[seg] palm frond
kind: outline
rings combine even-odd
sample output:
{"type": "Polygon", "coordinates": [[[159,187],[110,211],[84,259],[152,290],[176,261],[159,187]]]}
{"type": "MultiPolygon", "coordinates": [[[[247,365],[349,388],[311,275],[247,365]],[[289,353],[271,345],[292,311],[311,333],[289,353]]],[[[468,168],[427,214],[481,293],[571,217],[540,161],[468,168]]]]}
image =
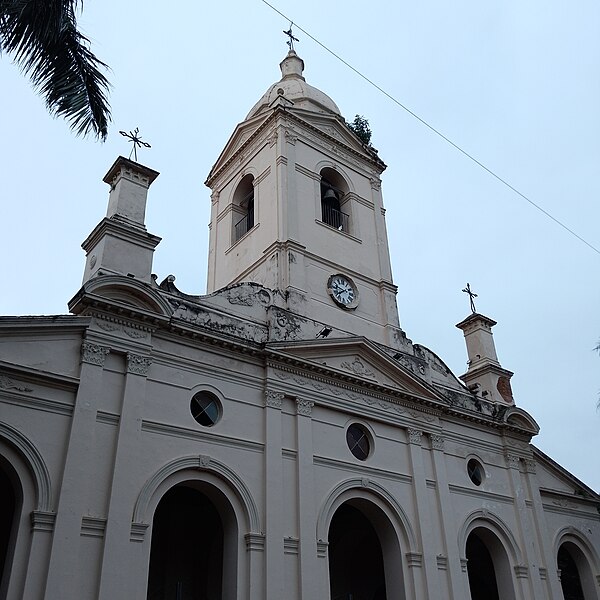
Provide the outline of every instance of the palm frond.
{"type": "Polygon", "coordinates": [[[52,114],[66,118],[77,135],[86,135],[91,133],[104,140],[107,134],[110,117],[110,108],[108,102],[109,83],[102,71],[109,68],[91,52],[89,40],[77,30],[75,13],[79,0],[0,0],[0,50],[11,54],[23,72],[29,75],[34,86],[45,98],[48,109],[52,114]]]}

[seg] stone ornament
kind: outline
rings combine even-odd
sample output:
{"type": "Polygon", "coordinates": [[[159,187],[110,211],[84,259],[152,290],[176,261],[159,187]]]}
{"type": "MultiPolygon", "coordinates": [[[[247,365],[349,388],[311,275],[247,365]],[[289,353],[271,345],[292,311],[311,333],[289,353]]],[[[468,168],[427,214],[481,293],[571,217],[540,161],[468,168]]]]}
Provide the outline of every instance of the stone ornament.
{"type": "Polygon", "coordinates": [[[430,437],[431,441],[431,445],[432,449],[437,450],[443,451],[444,449],[444,439],[442,436],[433,434],[430,437]]]}
{"type": "Polygon", "coordinates": [[[375,373],[372,370],[365,366],[359,357],[356,357],[351,364],[347,361],[341,363],[341,367],[347,370],[352,372],[357,375],[362,376],[373,378],[375,377],[375,373]]]}
{"type": "Polygon", "coordinates": [[[131,353],[127,353],[127,372],[130,373],[145,376],[147,375],[149,367],[152,361],[153,360],[149,357],[135,354],[131,353]]]}
{"type": "Polygon", "coordinates": [[[270,390],[266,390],[265,395],[265,406],[270,408],[281,409],[284,396],[284,393],[277,392],[270,390]]]}
{"type": "Polygon", "coordinates": [[[0,389],[13,390],[23,392],[32,392],[34,389],[15,384],[12,380],[5,376],[0,376],[0,389]]]}
{"type": "Polygon", "coordinates": [[[410,428],[406,431],[408,432],[409,442],[411,444],[415,444],[420,445],[421,443],[422,432],[418,430],[410,428]]]}
{"type": "Polygon", "coordinates": [[[105,346],[88,342],[83,342],[81,349],[81,362],[100,366],[104,366],[106,356],[110,353],[110,348],[105,346]]]}
{"type": "Polygon", "coordinates": [[[311,416],[313,405],[314,407],[314,402],[306,400],[301,399],[297,399],[297,411],[298,415],[307,416],[311,416]]]}
{"type": "Polygon", "coordinates": [[[507,466],[512,469],[519,469],[520,460],[519,456],[511,453],[507,453],[506,452],[505,457],[507,464],[507,466]]]}

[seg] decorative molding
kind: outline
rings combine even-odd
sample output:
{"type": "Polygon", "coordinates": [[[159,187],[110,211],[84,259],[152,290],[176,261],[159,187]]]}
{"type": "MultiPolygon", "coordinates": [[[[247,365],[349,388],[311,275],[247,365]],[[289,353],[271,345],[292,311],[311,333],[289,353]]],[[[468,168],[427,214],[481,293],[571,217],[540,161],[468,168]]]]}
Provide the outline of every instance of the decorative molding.
{"type": "Polygon", "coordinates": [[[520,457],[517,455],[510,453],[506,452],[508,453],[505,453],[505,459],[508,467],[512,469],[519,469],[520,461],[520,457]]]}
{"type": "Polygon", "coordinates": [[[110,353],[110,348],[105,346],[84,341],[81,347],[81,362],[100,366],[104,366],[106,356],[110,353]]]}
{"type": "Polygon", "coordinates": [[[139,355],[131,353],[127,353],[127,372],[130,373],[143,376],[147,376],[149,367],[150,367],[152,361],[151,357],[139,355]]]}
{"type": "Polygon", "coordinates": [[[299,539],[291,536],[287,537],[284,537],[283,543],[284,549],[284,554],[295,555],[299,554],[299,539]]]}
{"type": "Polygon", "coordinates": [[[261,533],[255,533],[249,532],[244,537],[247,551],[264,551],[265,545],[265,535],[261,533]]]}
{"type": "Polygon", "coordinates": [[[416,552],[407,552],[406,555],[408,566],[410,568],[421,568],[423,561],[423,557],[422,553],[416,552]]]}
{"type": "Polygon", "coordinates": [[[81,536],[88,537],[92,537],[103,538],[105,533],[107,519],[95,517],[87,516],[82,517],[81,530],[81,536]]]}
{"type": "Polygon", "coordinates": [[[407,431],[410,445],[411,444],[415,444],[419,445],[421,444],[422,432],[419,430],[411,428],[408,428],[407,431]]]}
{"type": "Polygon", "coordinates": [[[368,488],[370,484],[370,482],[368,478],[362,478],[361,483],[361,487],[364,489],[368,488]]]}
{"type": "Polygon", "coordinates": [[[273,408],[277,409],[281,409],[284,396],[284,393],[276,392],[272,390],[265,390],[265,407],[273,408]]]}
{"type": "Polygon", "coordinates": [[[312,409],[314,405],[314,402],[308,400],[300,399],[296,399],[297,407],[297,414],[300,415],[310,417],[312,413],[312,409]]]}
{"type": "Polygon", "coordinates": [[[328,542],[324,541],[320,538],[317,542],[317,557],[321,558],[325,558],[327,557],[328,547],[328,542]]]}
{"type": "Polygon", "coordinates": [[[226,297],[229,303],[233,305],[252,306],[256,304],[259,304],[263,306],[267,306],[272,302],[271,294],[266,289],[262,289],[257,292],[257,291],[251,288],[241,287],[243,288],[232,288],[226,292],[226,297]]]}
{"type": "Polygon", "coordinates": [[[289,129],[287,127],[284,131],[285,139],[286,142],[292,144],[290,145],[295,145],[298,139],[298,137],[293,129],[289,129]]]}
{"type": "Polygon", "coordinates": [[[42,531],[51,532],[54,530],[54,526],[56,518],[56,513],[49,511],[35,510],[32,511],[30,516],[32,528],[32,531],[42,531]]]}
{"type": "Polygon", "coordinates": [[[341,367],[346,370],[350,371],[357,375],[371,378],[375,378],[375,374],[372,370],[365,366],[359,357],[355,357],[352,363],[346,361],[341,363],[341,367]]]}
{"type": "Polygon", "coordinates": [[[536,472],[536,461],[532,459],[524,459],[525,472],[528,473],[535,474],[536,472]]]}
{"type": "Polygon", "coordinates": [[[460,559],[461,571],[464,573],[468,572],[467,571],[468,559],[464,558],[462,558],[460,559]]]}
{"type": "Polygon", "coordinates": [[[431,434],[430,437],[431,445],[432,449],[437,450],[444,451],[444,439],[442,436],[435,434],[431,434]]]}
{"type": "Polygon", "coordinates": [[[514,569],[517,579],[529,578],[529,570],[527,566],[525,565],[516,565],[515,564],[514,569]]]}
{"type": "Polygon", "coordinates": [[[370,180],[371,188],[376,191],[379,191],[381,188],[381,181],[379,178],[371,177],[370,180]]]}
{"type": "Polygon", "coordinates": [[[139,543],[144,541],[145,533],[149,526],[149,524],[145,523],[133,522],[131,526],[130,535],[130,541],[139,543]]]}
{"type": "MultiPolygon", "coordinates": [[[[538,568],[541,581],[542,580],[546,580],[547,578],[547,569],[543,567],[538,568]]],[[[599,582],[600,584],[600,579],[599,582]]]]}
{"type": "Polygon", "coordinates": [[[436,557],[436,561],[438,570],[447,570],[448,566],[448,557],[444,555],[440,554],[439,553],[436,557]]]}
{"type": "Polygon", "coordinates": [[[16,384],[10,379],[6,376],[0,375],[0,389],[13,390],[23,392],[32,392],[34,389],[23,386],[20,386],[16,384]]]}
{"type": "Polygon", "coordinates": [[[205,469],[209,467],[211,463],[211,459],[210,456],[206,455],[199,455],[199,464],[201,468],[205,468],[205,469]]]}
{"type": "Polygon", "coordinates": [[[120,420],[120,415],[103,411],[98,410],[96,414],[96,421],[102,423],[117,426],[120,420]]]}

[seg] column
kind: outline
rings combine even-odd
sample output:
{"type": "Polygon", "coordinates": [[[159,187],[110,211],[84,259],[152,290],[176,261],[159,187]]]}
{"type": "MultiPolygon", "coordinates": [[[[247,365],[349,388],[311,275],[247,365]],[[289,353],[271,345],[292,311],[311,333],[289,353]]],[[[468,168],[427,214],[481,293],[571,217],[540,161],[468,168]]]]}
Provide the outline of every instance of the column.
{"type": "Polygon", "coordinates": [[[316,512],[314,492],[313,457],[312,414],[313,402],[302,399],[297,399],[297,461],[298,489],[298,520],[299,542],[299,564],[300,600],[310,600],[327,597],[329,590],[319,590],[319,582],[316,576],[318,567],[317,563],[316,512]]]}
{"type": "Polygon", "coordinates": [[[265,500],[266,546],[265,552],[266,568],[265,576],[266,600],[280,600],[286,596],[284,589],[284,572],[283,523],[284,519],[283,510],[283,482],[281,410],[284,394],[267,389],[265,399],[265,500]]]}
{"type": "Polygon", "coordinates": [[[441,598],[438,574],[434,554],[430,551],[431,544],[427,542],[435,537],[435,533],[427,526],[430,524],[426,483],[421,444],[422,432],[410,427],[407,431],[409,442],[409,449],[413,479],[413,494],[414,498],[416,529],[423,553],[423,556],[413,552],[407,554],[408,566],[414,581],[416,598],[441,598]]]}
{"type": "Polygon", "coordinates": [[[103,370],[105,359],[110,351],[108,347],[88,341],[83,341],[81,349],[80,383],[75,401],[61,485],[45,594],[45,598],[81,598],[79,578],[86,575],[79,570],[80,560],[80,537],[84,496],[81,491],[87,489],[89,480],[93,475],[95,458],[92,453],[96,422],[96,410],[95,399],[101,396],[103,389],[103,370]]]}
{"type": "MultiPolygon", "coordinates": [[[[543,597],[549,600],[563,600],[563,596],[557,568],[557,558],[554,554],[552,543],[546,521],[541,496],[535,479],[536,467],[536,462],[532,459],[524,459],[525,473],[525,480],[526,484],[532,504],[531,518],[533,523],[533,527],[536,532],[540,550],[540,556],[541,560],[539,568],[539,577],[542,582],[543,590],[545,595],[543,597]]],[[[532,572],[532,577],[537,576],[532,572]]]]}
{"type": "MultiPolygon", "coordinates": [[[[470,597],[467,573],[462,569],[461,556],[461,551],[457,544],[458,533],[454,517],[451,496],[449,490],[444,450],[444,438],[439,435],[430,435],[433,460],[433,465],[436,482],[437,501],[446,556],[446,570],[448,568],[449,600],[460,600],[470,597]]],[[[438,560],[438,569],[443,561],[438,560]]]]}
{"type": "Polygon", "coordinates": [[[117,439],[104,542],[100,588],[98,596],[99,600],[113,600],[117,598],[135,598],[140,595],[136,591],[146,586],[140,584],[146,574],[141,572],[135,572],[133,556],[134,549],[131,545],[130,538],[134,499],[131,492],[130,482],[132,470],[136,469],[138,450],[140,446],[142,407],[146,394],[146,378],[151,361],[150,357],[138,354],[127,353],[127,367],[117,439]]]}
{"type": "Polygon", "coordinates": [[[526,564],[514,566],[516,579],[522,590],[524,597],[530,597],[542,600],[547,600],[547,596],[543,592],[541,580],[537,577],[536,568],[542,561],[537,546],[537,539],[531,526],[529,518],[529,511],[527,507],[519,469],[520,463],[519,456],[506,452],[505,456],[509,471],[509,477],[513,495],[519,533],[519,542],[523,552],[523,558],[526,564]],[[529,595],[525,591],[525,587],[529,588],[529,595]]]}

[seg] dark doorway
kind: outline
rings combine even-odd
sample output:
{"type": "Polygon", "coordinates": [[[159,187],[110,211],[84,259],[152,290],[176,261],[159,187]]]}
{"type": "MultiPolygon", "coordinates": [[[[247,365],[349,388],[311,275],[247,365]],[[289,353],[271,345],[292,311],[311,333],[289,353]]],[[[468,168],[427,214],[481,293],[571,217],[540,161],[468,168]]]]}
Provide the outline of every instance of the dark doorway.
{"type": "Polygon", "coordinates": [[[466,549],[467,567],[470,591],[471,595],[471,600],[499,600],[499,596],[494,565],[491,555],[487,547],[480,537],[473,531],[467,539],[466,549]]]}
{"type": "Polygon", "coordinates": [[[362,512],[346,503],[340,506],[334,515],[329,530],[329,558],[330,596],[331,600],[386,600],[385,575],[381,543],[374,528],[362,512]]]}
{"type": "Polygon", "coordinates": [[[0,495],[2,506],[0,513],[0,598],[5,598],[7,591],[10,572],[12,563],[12,559],[16,537],[16,516],[17,510],[20,500],[16,492],[13,479],[5,469],[1,461],[0,463],[0,495]]]}
{"type": "Polygon", "coordinates": [[[147,600],[221,600],[222,594],[223,564],[223,525],[219,514],[212,502],[201,492],[195,489],[181,485],[173,488],[167,492],[161,500],[156,510],[153,524],[147,600]]]}
{"type": "Polygon", "coordinates": [[[585,600],[578,568],[574,559],[564,543],[559,549],[557,559],[557,564],[560,571],[560,577],[561,585],[564,597],[564,600],[585,600]]]}

